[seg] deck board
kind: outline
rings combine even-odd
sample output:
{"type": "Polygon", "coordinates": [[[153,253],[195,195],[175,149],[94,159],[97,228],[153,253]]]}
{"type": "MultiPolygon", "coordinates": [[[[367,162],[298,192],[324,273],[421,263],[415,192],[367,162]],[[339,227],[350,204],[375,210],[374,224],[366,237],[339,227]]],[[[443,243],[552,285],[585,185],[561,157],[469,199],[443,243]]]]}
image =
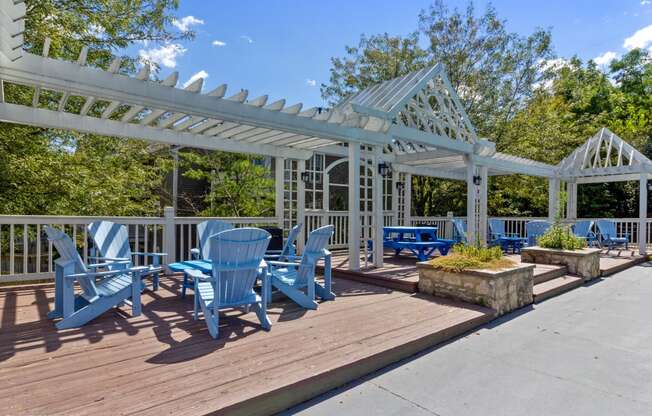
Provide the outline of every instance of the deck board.
{"type": "Polygon", "coordinates": [[[80,329],[59,331],[44,317],[52,303],[53,289],[49,285],[0,289],[0,385],[4,394],[0,397],[0,407],[11,414],[195,414],[222,413],[263,414],[279,410],[279,406],[294,404],[427,347],[457,335],[491,319],[491,310],[446,300],[412,294],[335,278],[336,301],[322,303],[317,311],[305,311],[286,300],[273,304],[269,314],[274,326],[269,333],[261,329],[254,315],[235,311],[227,313],[220,322],[221,337],[218,341],[211,339],[203,322],[192,321],[192,295],[183,301],[177,297],[179,281],[165,278],[158,293],[146,292],[143,296],[143,315],[131,318],[129,306],[107,313],[80,329]]]}

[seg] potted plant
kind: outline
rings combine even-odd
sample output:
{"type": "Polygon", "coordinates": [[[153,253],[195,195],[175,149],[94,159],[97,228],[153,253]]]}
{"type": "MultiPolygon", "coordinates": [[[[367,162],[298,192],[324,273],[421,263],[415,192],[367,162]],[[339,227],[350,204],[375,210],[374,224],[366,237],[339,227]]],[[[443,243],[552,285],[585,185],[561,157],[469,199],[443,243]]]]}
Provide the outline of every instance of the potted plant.
{"type": "Polygon", "coordinates": [[[523,248],[521,251],[521,261],[525,263],[543,264],[562,265],[567,267],[569,273],[580,276],[586,281],[593,279],[600,275],[600,259],[599,254],[600,250],[595,248],[586,248],[586,241],[574,235],[569,226],[563,225],[557,218],[554,223],[542,236],[538,237],[537,246],[523,248]]]}
{"type": "Polygon", "coordinates": [[[419,279],[418,287],[420,292],[459,300],[492,308],[499,315],[532,303],[533,271],[535,265],[521,265],[504,256],[501,249],[497,247],[488,248],[476,246],[460,245],[453,246],[452,251],[446,256],[442,256],[426,262],[418,263],[419,279]]]}

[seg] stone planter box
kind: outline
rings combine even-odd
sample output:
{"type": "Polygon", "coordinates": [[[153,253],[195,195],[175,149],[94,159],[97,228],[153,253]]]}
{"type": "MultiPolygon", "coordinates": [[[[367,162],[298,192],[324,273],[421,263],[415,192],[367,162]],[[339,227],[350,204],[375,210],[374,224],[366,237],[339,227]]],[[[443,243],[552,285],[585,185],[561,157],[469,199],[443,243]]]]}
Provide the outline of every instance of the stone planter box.
{"type": "Polygon", "coordinates": [[[541,264],[562,265],[567,267],[569,273],[581,277],[586,281],[596,278],[600,276],[600,249],[594,248],[586,248],[578,250],[562,250],[543,248],[536,246],[521,249],[521,261],[527,263],[541,264]]]}
{"type": "Polygon", "coordinates": [[[420,292],[442,297],[451,298],[492,308],[498,316],[527,305],[533,303],[533,275],[534,265],[521,265],[511,268],[497,271],[491,270],[467,270],[460,272],[449,272],[435,267],[426,262],[419,262],[417,266],[419,273],[418,287],[420,292]]]}

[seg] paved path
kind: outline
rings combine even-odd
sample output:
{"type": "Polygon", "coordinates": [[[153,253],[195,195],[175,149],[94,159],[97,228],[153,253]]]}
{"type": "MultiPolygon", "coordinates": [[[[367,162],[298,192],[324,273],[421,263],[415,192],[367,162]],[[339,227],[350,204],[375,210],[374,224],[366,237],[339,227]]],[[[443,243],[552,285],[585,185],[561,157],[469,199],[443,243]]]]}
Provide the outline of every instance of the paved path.
{"type": "Polygon", "coordinates": [[[645,264],[549,300],[528,311],[509,315],[465,337],[378,373],[344,389],[337,390],[289,411],[286,415],[437,415],[442,416],[465,415],[575,415],[652,415],[652,264],[645,264]]]}

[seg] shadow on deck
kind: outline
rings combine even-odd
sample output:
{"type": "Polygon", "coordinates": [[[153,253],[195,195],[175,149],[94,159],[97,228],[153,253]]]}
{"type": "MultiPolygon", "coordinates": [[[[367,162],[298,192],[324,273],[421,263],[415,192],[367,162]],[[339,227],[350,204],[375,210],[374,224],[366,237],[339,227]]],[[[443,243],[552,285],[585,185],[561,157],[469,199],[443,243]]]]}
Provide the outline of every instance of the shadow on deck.
{"type": "Polygon", "coordinates": [[[318,311],[305,311],[288,302],[274,302],[269,312],[273,325],[271,332],[261,330],[255,315],[237,311],[227,312],[220,323],[220,338],[213,341],[202,321],[192,321],[192,296],[179,300],[179,281],[175,278],[165,278],[159,291],[143,293],[143,315],[133,318],[128,307],[110,311],[82,328],[59,331],[44,317],[54,301],[51,284],[0,288],[0,385],[4,386],[0,406],[8,414],[209,414],[267,414],[279,411],[466,332],[491,320],[493,311],[463,303],[411,294],[342,279],[335,279],[336,301],[321,303],[318,311]]]}

